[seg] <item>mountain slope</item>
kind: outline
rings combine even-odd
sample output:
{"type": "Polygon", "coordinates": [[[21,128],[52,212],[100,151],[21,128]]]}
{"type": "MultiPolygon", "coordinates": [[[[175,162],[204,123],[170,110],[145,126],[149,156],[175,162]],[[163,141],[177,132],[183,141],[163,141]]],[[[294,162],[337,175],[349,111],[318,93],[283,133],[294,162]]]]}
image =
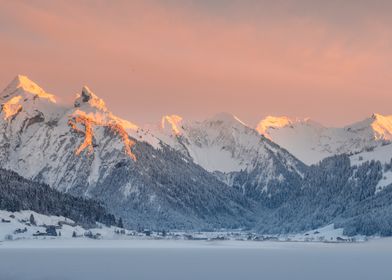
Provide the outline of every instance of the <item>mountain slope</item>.
{"type": "Polygon", "coordinates": [[[0,169],[0,209],[14,212],[24,210],[31,210],[46,215],[51,215],[67,217],[80,224],[87,226],[95,226],[95,222],[99,222],[108,225],[115,225],[116,221],[114,216],[107,213],[106,209],[100,204],[93,200],[75,197],[68,194],[65,194],[51,188],[49,186],[28,180],[11,171],[0,169]]]}
{"type": "Polygon", "coordinates": [[[367,161],[357,165],[352,165],[348,155],[339,155],[322,160],[319,164],[311,167],[307,170],[303,183],[302,190],[292,195],[279,207],[270,211],[266,210],[260,213],[260,220],[256,228],[262,232],[271,233],[278,233],[299,232],[318,228],[325,225],[332,224],[340,228],[344,228],[345,233],[351,235],[361,234],[368,235],[377,234],[387,236],[392,234],[392,222],[391,202],[392,184],[381,192],[375,194],[377,186],[381,178],[384,166],[378,161],[367,161]]]}
{"type": "Polygon", "coordinates": [[[313,229],[331,223],[340,224],[351,234],[358,232],[366,234],[373,232],[387,235],[392,226],[379,214],[389,218],[390,189],[392,181],[391,147],[388,136],[389,126],[387,121],[379,116],[343,129],[327,129],[308,120],[271,119],[260,126],[269,138],[264,137],[231,114],[222,113],[201,122],[184,121],[180,116],[165,116],[158,126],[140,127],[133,123],[119,118],[109,111],[104,102],[87,87],[83,87],[72,105],[67,106],[56,103],[56,98],[25,77],[19,75],[6,89],[1,96],[0,127],[0,168],[5,168],[18,172],[29,179],[48,184],[53,188],[72,195],[99,200],[115,215],[123,218],[126,226],[136,228],[148,227],[154,229],[194,229],[250,228],[269,233],[294,232],[313,229]],[[319,165],[307,166],[286,150],[268,139],[280,134],[292,136],[295,144],[307,139],[300,129],[314,136],[315,155],[350,152],[351,153],[324,159],[319,165]],[[373,231],[369,230],[372,219],[378,221],[373,231]]]}
{"type": "Polygon", "coordinates": [[[290,152],[298,158],[307,164],[314,164],[326,157],[345,153],[349,154],[361,152],[376,147],[390,143],[392,139],[392,116],[383,116],[379,114],[373,114],[372,116],[360,122],[341,128],[329,128],[308,119],[292,119],[285,117],[268,117],[260,121],[257,127],[258,132],[272,140],[290,152]]]}
{"type": "Polygon", "coordinates": [[[117,117],[107,109],[104,102],[86,87],[77,95],[73,106],[60,106],[52,100],[41,89],[39,95],[27,84],[36,85],[25,77],[18,76],[3,93],[0,127],[0,161],[1,167],[13,170],[30,179],[46,183],[55,188],[78,196],[94,198],[103,202],[116,215],[124,218],[128,226],[141,226],[160,228],[211,228],[248,226],[252,220],[253,202],[244,198],[240,192],[226,185],[196,164],[188,157],[164,145],[156,149],[160,140],[133,124],[117,117]],[[5,105],[9,100],[9,92],[17,93],[24,97],[11,118],[6,116],[5,105]]]}
{"type": "Polygon", "coordinates": [[[249,127],[233,115],[226,113],[220,113],[201,122],[184,121],[178,116],[164,116],[159,127],[152,128],[153,133],[165,143],[185,155],[208,171],[213,173],[221,180],[227,184],[239,190],[248,197],[259,201],[262,197],[268,200],[282,191],[294,190],[298,186],[304,166],[299,160],[266,138],[261,136],[253,129],[249,127]]]}
{"type": "Polygon", "coordinates": [[[385,144],[350,156],[351,165],[355,166],[359,166],[365,162],[369,162],[373,161],[378,162],[383,166],[382,173],[382,177],[378,183],[376,187],[376,193],[381,191],[392,184],[392,144],[385,144]]]}

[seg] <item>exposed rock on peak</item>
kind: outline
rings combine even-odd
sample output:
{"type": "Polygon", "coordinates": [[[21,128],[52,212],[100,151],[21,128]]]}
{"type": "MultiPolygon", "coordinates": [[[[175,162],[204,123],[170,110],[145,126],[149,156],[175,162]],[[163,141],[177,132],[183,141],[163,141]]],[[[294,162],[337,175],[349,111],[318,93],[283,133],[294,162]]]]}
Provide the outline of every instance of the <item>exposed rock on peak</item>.
{"type": "Polygon", "coordinates": [[[137,125],[118,117],[111,113],[107,108],[104,101],[96,95],[85,85],[77,96],[74,103],[74,107],[75,107],[69,116],[68,124],[73,131],[84,135],[84,140],[76,150],[74,154],[79,155],[86,150],[88,154],[92,154],[94,151],[94,141],[97,137],[95,131],[104,128],[102,129],[108,128],[115,136],[120,138],[126,154],[131,158],[136,161],[136,157],[133,153],[131,149],[135,144],[135,141],[131,140],[128,135],[130,131],[134,132],[138,129],[137,125]]]}
{"type": "Polygon", "coordinates": [[[108,111],[105,102],[91,91],[87,86],[84,86],[80,94],[78,94],[75,100],[74,105],[76,107],[84,107],[84,109],[88,109],[90,106],[89,111],[94,110],[104,111],[104,112],[108,111]]]}
{"type": "Polygon", "coordinates": [[[82,100],[83,102],[87,102],[91,99],[93,94],[90,89],[86,86],[85,85],[82,89],[82,93],[81,94],[82,100]]]}

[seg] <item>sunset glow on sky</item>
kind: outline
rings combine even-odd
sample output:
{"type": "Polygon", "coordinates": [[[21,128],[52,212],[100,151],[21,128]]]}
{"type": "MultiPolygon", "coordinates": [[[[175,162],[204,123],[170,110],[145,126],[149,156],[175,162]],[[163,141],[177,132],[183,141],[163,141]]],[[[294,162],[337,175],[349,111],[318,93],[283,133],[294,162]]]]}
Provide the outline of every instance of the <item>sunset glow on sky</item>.
{"type": "Polygon", "coordinates": [[[392,1],[312,1],[308,0],[288,1],[192,1],[183,0],[155,1],[16,1],[0,0],[0,87],[4,88],[18,73],[26,75],[64,102],[70,102],[85,83],[106,102],[109,108],[117,114],[136,123],[158,122],[162,115],[177,114],[186,119],[200,119],[222,111],[231,112],[250,125],[254,125],[266,115],[286,115],[296,117],[309,117],[327,125],[342,125],[368,117],[374,112],[392,115],[392,1]]]}

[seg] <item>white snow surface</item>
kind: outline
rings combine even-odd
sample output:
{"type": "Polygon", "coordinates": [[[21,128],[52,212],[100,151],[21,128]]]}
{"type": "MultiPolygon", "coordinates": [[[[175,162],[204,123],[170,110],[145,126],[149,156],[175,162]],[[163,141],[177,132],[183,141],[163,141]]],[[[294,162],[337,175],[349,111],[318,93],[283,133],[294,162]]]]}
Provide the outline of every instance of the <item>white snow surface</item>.
{"type": "MultiPolygon", "coordinates": [[[[90,231],[94,234],[99,233],[101,238],[110,239],[116,239],[120,237],[114,232],[121,229],[114,227],[110,227],[97,223],[96,227],[91,229],[86,229],[74,223],[71,219],[60,216],[49,216],[37,213],[33,211],[27,210],[16,212],[11,212],[3,210],[0,210],[0,242],[6,240],[12,236],[12,241],[8,242],[14,242],[20,240],[37,240],[56,239],[61,241],[73,238],[73,232],[75,232],[78,237],[86,240],[83,236],[85,232],[90,231]],[[63,223],[60,229],[55,230],[62,235],[55,237],[49,236],[32,236],[38,232],[45,233],[46,231],[46,226],[59,226],[59,223],[63,223]],[[36,221],[36,225],[31,225],[29,220],[31,213],[36,221]],[[27,231],[20,233],[15,233],[15,230],[19,229],[24,230],[26,227],[27,231]]],[[[130,231],[126,231],[127,234],[130,231]]]]}
{"type": "MultiPolygon", "coordinates": [[[[262,166],[263,172],[259,179],[267,182],[274,178],[286,179],[275,170],[276,163],[271,159],[275,156],[288,170],[298,172],[298,162],[291,154],[307,164],[315,163],[325,157],[342,153],[353,153],[351,159],[354,165],[361,155],[362,160],[375,159],[389,163],[392,153],[390,142],[392,135],[392,117],[376,114],[365,120],[343,128],[327,128],[308,119],[292,119],[285,117],[269,117],[260,122],[256,130],[248,126],[235,116],[228,113],[221,113],[202,121],[188,121],[179,116],[174,115],[164,116],[159,124],[140,127],[132,122],[119,118],[109,111],[104,101],[94,94],[88,87],[84,87],[71,106],[58,104],[55,97],[24,76],[18,75],[1,94],[0,131],[0,157],[1,167],[15,171],[30,179],[37,179],[61,190],[73,185],[80,178],[71,170],[86,169],[79,157],[90,157],[86,194],[97,184],[98,180],[103,180],[111,165],[121,155],[126,156],[132,148],[121,133],[139,141],[144,141],[159,149],[165,144],[181,152],[195,162],[208,171],[227,173],[244,170],[251,171],[257,166],[262,166]],[[273,141],[290,152],[281,149],[268,139],[273,141]],[[107,136],[108,127],[113,135],[107,136]]],[[[377,189],[382,189],[391,182],[392,174],[386,173],[377,189]]],[[[125,196],[132,192],[132,180],[123,190],[125,196]]]]}
{"type": "Polygon", "coordinates": [[[127,146],[133,143],[129,136],[140,141],[146,141],[158,147],[159,140],[149,132],[139,128],[136,124],[117,117],[108,110],[103,100],[98,97],[87,87],[83,87],[82,92],[76,96],[74,104],[70,105],[58,104],[54,95],[48,93],[25,76],[18,75],[2,93],[0,99],[1,106],[0,113],[0,167],[12,170],[30,179],[37,179],[59,189],[63,190],[77,180],[77,172],[71,172],[82,168],[83,161],[77,159],[81,157],[89,157],[93,158],[88,179],[89,187],[95,186],[104,165],[101,159],[105,157],[115,157],[116,153],[131,156],[132,146],[127,151],[127,146]],[[113,134],[108,137],[106,130],[111,130],[113,134]]]}
{"type": "MultiPolygon", "coordinates": [[[[0,245],[5,246],[16,246],[43,247],[47,246],[62,247],[73,247],[76,243],[78,247],[94,247],[109,246],[111,240],[127,240],[129,243],[124,243],[120,246],[143,246],[148,243],[135,244],[134,241],[146,239],[151,240],[166,240],[171,242],[162,244],[169,247],[174,246],[181,247],[183,243],[187,246],[199,246],[196,240],[203,240],[208,245],[215,244],[214,242],[223,239],[227,241],[234,241],[227,246],[238,246],[237,241],[256,240],[252,242],[273,240],[283,242],[289,241],[302,242],[341,242],[364,241],[366,238],[360,235],[349,238],[343,234],[343,229],[339,228],[334,228],[333,224],[317,229],[306,232],[294,234],[268,235],[260,235],[256,233],[238,230],[219,230],[211,232],[179,231],[168,232],[165,237],[158,232],[151,232],[150,236],[135,231],[122,229],[113,226],[108,227],[99,223],[93,228],[86,229],[75,223],[71,219],[60,216],[49,216],[26,210],[15,212],[0,210],[0,245]],[[34,236],[37,232],[46,233],[46,226],[56,226],[56,232],[62,234],[57,236],[34,236]],[[84,236],[89,230],[93,234],[99,234],[99,240],[107,242],[97,243],[91,242],[91,239],[84,236]],[[30,215],[34,215],[35,225],[30,224],[30,215]],[[57,240],[50,243],[36,242],[40,240],[57,240]],[[123,231],[122,235],[115,231],[123,231]],[[77,238],[72,236],[75,231],[77,238]],[[15,232],[19,229],[24,232],[15,232]],[[178,241],[180,245],[174,243],[178,241]],[[74,241],[79,239],[83,241],[74,241]]],[[[158,245],[163,243],[155,243],[158,245]]]]}
{"type": "MultiPolygon", "coordinates": [[[[208,171],[212,172],[216,171],[227,173],[244,170],[252,170],[256,165],[261,163],[266,166],[270,163],[269,168],[274,168],[270,159],[270,153],[278,153],[277,148],[268,140],[258,134],[255,130],[248,126],[232,114],[226,113],[220,113],[212,117],[202,121],[185,121],[180,117],[175,115],[163,117],[160,125],[149,125],[145,128],[148,129],[165,144],[190,156],[196,164],[198,164],[208,171]]],[[[295,170],[296,163],[287,157],[288,164],[295,170]]]]}
{"type": "MultiPolygon", "coordinates": [[[[158,150],[165,144],[182,152],[208,171],[218,171],[226,173],[243,170],[250,170],[261,162],[267,176],[262,176],[266,180],[275,177],[271,153],[281,153],[273,143],[261,136],[234,116],[227,113],[222,113],[201,122],[184,122],[180,116],[165,116],[159,126],[142,127],[118,117],[109,111],[104,101],[94,94],[88,87],[84,86],[81,93],[77,95],[72,106],[59,105],[52,94],[47,93],[36,84],[24,76],[18,76],[3,92],[1,100],[4,109],[0,113],[0,155],[1,167],[15,171],[30,179],[35,179],[62,190],[76,184],[80,178],[75,170],[82,169],[87,171],[86,196],[99,180],[104,180],[106,172],[110,170],[112,162],[117,161],[120,154],[132,156],[132,141],[128,137],[147,142],[158,150]],[[108,130],[113,132],[108,136],[108,130]],[[78,160],[83,157],[86,161],[78,160]],[[91,161],[87,166],[87,161],[91,161]]],[[[287,164],[289,169],[295,170],[297,163],[287,154],[287,164]]],[[[123,190],[126,197],[132,190],[132,181],[123,190]]]]}
{"type": "Polygon", "coordinates": [[[391,142],[392,138],[392,116],[385,116],[378,114],[373,114],[372,116],[362,121],[340,128],[334,128],[326,127],[309,119],[303,119],[283,117],[267,117],[259,122],[257,129],[259,133],[264,135],[287,150],[306,164],[314,164],[326,157],[338,154],[346,153],[350,154],[365,151],[391,142]]]}
{"type": "Polygon", "coordinates": [[[312,280],[317,279],[321,280],[340,279],[353,280],[390,279],[390,260],[392,256],[392,238],[371,240],[370,242],[345,244],[289,242],[239,242],[227,241],[205,242],[194,241],[118,240],[111,241],[101,240],[69,240],[65,241],[51,240],[37,240],[0,243],[0,279],[21,280],[58,279],[67,280],[92,279],[96,280],[117,279],[170,279],[174,280],[219,279],[231,280],[238,279],[312,280]]]}
{"type": "Polygon", "coordinates": [[[376,187],[376,193],[377,193],[385,189],[385,187],[392,185],[392,171],[390,170],[388,171],[383,173],[383,177],[378,183],[376,187]]]}
{"type": "MultiPolygon", "coordinates": [[[[392,162],[392,144],[383,144],[385,145],[378,146],[370,150],[361,152],[353,155],[350,157],[351,165],[355,165],[357,166],[362,164],[367,161],[380,161],[384,167],[387,163],[389,166],[392,162]]],[[[382,172],[383,172],[381,180],[378,183],[376,187],[376,194],[392,184],[392,169],[386,170],[383,168],[382,172]]]]}

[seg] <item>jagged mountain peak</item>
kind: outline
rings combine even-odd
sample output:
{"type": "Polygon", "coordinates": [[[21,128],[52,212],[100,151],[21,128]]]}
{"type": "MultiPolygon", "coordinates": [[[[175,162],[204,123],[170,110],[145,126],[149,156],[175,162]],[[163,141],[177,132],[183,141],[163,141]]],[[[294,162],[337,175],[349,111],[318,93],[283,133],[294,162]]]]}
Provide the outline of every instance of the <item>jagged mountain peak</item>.
{"type": "Polygon", "coordinates": [[[5,89],[0,96],[1,96],[0,100],[1,104],[0,112],[4,120],[13,120],[22,112],[24,112],[22,119],[28,118],[33,118],[39,116],[40,119],[44,119],[48,118],[57,117],[58,113],[61,109],[56,103],[56,99],[54,95],[47,92],[26,76],[21,75],[17,75],[5,89]]]}
{"type": "Polygon", "coordinates": [[[120,118],[111,113],[107,108],[105,102],[95,94],[86,86],[84,86],[80,94],[77,94],[74,104],[74,108],[68,113],[68,124],[72,131],[84,134],[84,140],[81,144],[75,151],[75,155],[80,155],[83,151],[87,150],[88,154],[92,154],[94,151],[94,141],[99,142],[104,142],[104,137],[96,132],[103,128],[108,128],[116,138],[119,138],[125,152],[129,157],[136,161],[136,157],[133,153],[132,148],[136,142],[129,137],[129,133],[135,134],[138,129],[137,125],[126,120],[120,118]]]}
{"type": "MultiPolygon", "coordinates": [[[[186,134],[186,131],[198,129],[199,130],[211,129],[216,128],[223,129],[235,127],[244,127],[248,128],[248,126],[238,118],[234,115],[226,112],[222,112],[201,121],[196,121],[184,120],[181,116],[173,114],[171,115],[164,115],[161,119],[159,126],[159,134],[177,136],[186,134]]],[[[149,128],[153,127],[158,128],[155,126],[148,125],[145,127],[149,128]]]]}
{"type": "Polygon", "coordinates": [[[392,116],[386,116],[374,113],[364,120],[342,127],[326,127],[309,119],[305,119],[282,117],[267,117],[260,122],[257,127],[257,131],[276,143],[289,151],[298,158],[307,164],[313,164],[328,156],[345,153],[356,153],[390,143],[392,139],[392,116]]]}
{"type": "MultiPolygon", "coordinates": [[[[118,149],[124,150],[127,155],[136,161],[136,158],[131,149],[135,143],[129,136],[129,133],[136,137],[138,126],[130,122],[120,118],[108,111],[103,100],[98,97],[86,86],[83,87],[81,92],[77,97],[73,106],[69,104],[64,106],[56,103],[53,95],[47,93],[35,83],[25,76],[19,75],[9,84],[5,90],[1,100],[0,115],[0,123],[6,130],[4,139],[16,139],[33,137],[38,129],[51,129],[53,133],[57,136],[65,137],[65,135],[78,135],[79,145],[75,145],[75,154],[79,155],[85,150],[92,154],[96,146],[106,141],[105,136],[108,132],[112,140],[118,145],[118,149]]],[[[36,144],[41,144],[46,141],[50,141],[49,138],[44,137],[36,144]]],[[[17,148],[18,146],[17,140],[13,142],[17,148]]],[[[74,146],[74,143],[69,145],[74,146]]]]}
{"type": "Polygon", "coordinates": [[[91,98],[94,98],[92,97],[96,95],[90,90],[88,86],[84,85],[86,86],[83,86],[81,95],[83,99],[82,101],[84,102],[88,102],[91,98]]]}
{"type": "Polygon", "coordinates": [[[71,116],[81,116],[89,119],[93,122],[97,124],[102,125],[114,124],[119,125],[126,130],[130,130],[135,131],[139,128],[137,125],[129,121],[122,119],[118,117],[108,110],[104,101],[100,98],[87,86],[83,86],[81,93],[77,94],[74,103],[74,107],[72,110],[71,116]]]}
{"type": "Polygon", "coordinates": [[[41,87],[31,80],[26,76],[22,75],[17,75],[11,82],[4,90],[1,95],[1,99],[5,101],[19,95],[23,95],[23,98],[27,98],[31,97],[35,98],[39,97],[40,98],[49,100],[51,102],[56,103],[56,99],[54,95],[46,92],[41,87]]]}
{"type": "MultiPolygon", "coordinates": [[[[174,115],[163,116],[159,127],[150,126],[152,133],[164,143],[192,158],[194,162],[201,166],[206,170],[212,172],[221,172],[226,174],[243,170],[252,170],[257,166],[264,165],[265,168],[274,168],[267,163],[280,152],[279,148],[273,145],[253,129],[232,114],[223,112],[201,121],[184,121],[180,116],[174,115]]],[[[288,160],[293,162],[293,166],[296,165],[295,160],[287,156],[288,160]]]]}
{"type": "Polygon", "coordinates": [[[80,94],[77,94],[76,98],[74,102],[74,107],[83,107],[84,109],[88,108],[105,112],[108,111],[108,110],[104,101],[95,94],[87,86],[83,86],[82,90],[80,94]]]}
{"type": "Polygon", "coordinates": [[[345,127],[346,130],[352,132],[362,132],[360,131],[366,132],[371,135],[374,140],[385,140],[389,141],[392,140],[392,115],[388,116],[376,113],[373,113],[370,117],[364,120],[345,127]]]}

